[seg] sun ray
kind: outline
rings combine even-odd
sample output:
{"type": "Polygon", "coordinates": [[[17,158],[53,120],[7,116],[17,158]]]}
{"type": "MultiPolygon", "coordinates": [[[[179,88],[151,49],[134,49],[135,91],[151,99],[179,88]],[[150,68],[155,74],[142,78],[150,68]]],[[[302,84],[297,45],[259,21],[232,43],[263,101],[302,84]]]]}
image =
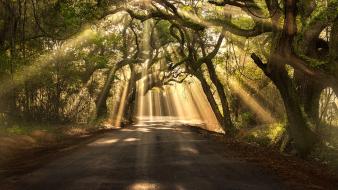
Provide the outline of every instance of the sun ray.
{"type": "Polygon", "coordinates": [[[253,97],[243,88],[241,84],[234,79],[230,77],[229,82],[229,86],[233,92],[235,92],[248,107],[257,114],[258,118],[264,122],[272,123],[276,121],[276,120],[269,111],[268,111],[253,97]]]}
{"type": "Polygon", "coordinates": [[[117,115],[116,120],[114,125],[116,128],[120,128],[126,106],[126,100],[129,88],[129,82],[131,81],[127,80],[129,81],[125,83],[124,88],[121,99],[119,106],[117,115]]]}

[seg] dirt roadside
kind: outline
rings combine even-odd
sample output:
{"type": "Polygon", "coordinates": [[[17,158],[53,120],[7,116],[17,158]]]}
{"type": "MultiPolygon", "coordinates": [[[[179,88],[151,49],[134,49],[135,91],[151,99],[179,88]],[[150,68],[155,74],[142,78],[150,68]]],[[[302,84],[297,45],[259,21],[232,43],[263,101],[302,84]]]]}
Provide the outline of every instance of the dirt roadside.
{"type": "Polygon", "coordinates": [[[64,155],[78,148],[91,142],[98,138],[103,134],[107,132],[117,130],[113,129],[98,128],[94,130],[93,129],[72,134],[64,136],[60,139],[56,139],[51,135],[47,133],[39,131],[35,131],[31,136],[24,135],[7,137],[0,139],[4,142],[0,147],[0,152],[6,154],[2,156],[0,163],[0,181],[9,177],[28,173],[46,164],[51,161],[64,155]]]}
{"type": "Polygon", "coordinates": [[[219,151],[221,151],[226,155],[230,151],[240,159],[247,160],[245,161],[256,163],[263,167],[273,171],[276,175],[280,177],[283,181],[290,189],[301,190],[307,189],[308,190],[318,190],[322,189],[325,190],[329,189],[336,190],[338,189],[338,177],[337,172],[331,170],[326,166],[318,162],[310,160],[305,160],[295,156],[283,154],[278,151],[273,149],[235,140],[234,139],[224,138],[224,136],[219,134],[195,128],[194,130],[203,136],[209,139],[224,143],[224,149],[219,151]]]}

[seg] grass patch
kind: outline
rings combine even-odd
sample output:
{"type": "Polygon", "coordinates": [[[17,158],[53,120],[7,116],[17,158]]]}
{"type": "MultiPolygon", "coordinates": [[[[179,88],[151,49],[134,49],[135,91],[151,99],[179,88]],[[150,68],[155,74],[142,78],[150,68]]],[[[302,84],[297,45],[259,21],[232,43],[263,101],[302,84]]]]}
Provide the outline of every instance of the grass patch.
{"type": "Polygon", "coordinates": [[[252,143],[256,143],[263,146],[267,146],[275,144],[279,139],[279,138],[285,131],[284,125],[280,123],[275,123],[273,124],[257,126],[253,128],[245,130],[242,130],[240,134],[240,138],[245,141],[252,143]]]}
{"type": "Polygon", "coordinates": [[[42,124],[26,123],[18,123],[10,126],[4,126],[0,127],[0,134],[5,135],[28,135],[37,130],[42,130],[47,132],[54,133],[57,129],[57,127],[46,124],[42,124]]]}
{"type": "MultiPolygon", "coordinates": [[[[328,166],[334,173],[338,174],[338,126],[323,126],[319,131],[319,135],[321,139],[321,143],[317,144],[310,156],[310,159],[321,163],[328,166]]],[[[239,134],[239,138],[242,140],[253,144],[257,144],[264,147],[276,145],[285,131],[284,125],[280,123],[274,123],[274,124],[258,126],[248,129],[241,129],[241,132],[239,134]]]]}

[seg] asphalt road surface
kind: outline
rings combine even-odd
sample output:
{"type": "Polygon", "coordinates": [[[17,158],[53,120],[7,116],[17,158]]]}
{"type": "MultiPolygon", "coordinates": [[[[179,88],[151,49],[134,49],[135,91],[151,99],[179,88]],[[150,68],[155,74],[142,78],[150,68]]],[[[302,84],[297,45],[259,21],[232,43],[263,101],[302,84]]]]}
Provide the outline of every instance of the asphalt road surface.
{"type": "Polygon", "coordinates": [[[179,124],[160,122],[149,122],[144,125],[127,128],[106,133],[89,143],[78,148],[74,151],[70,151],[65,155],[46,164],[41,168],[17,178],[7,186],[8,189],[37,190],[69,189],[74,190],[102,190],[106,189],[113,190],[125,189],[136,190],[150,189],[189,190],[228,189],[231,190],[271,190],[286,189],[274,175],[254,164],[237,159],[231,155],[221,154],[222,144],[207,139],[189,128],[179,124]]]}

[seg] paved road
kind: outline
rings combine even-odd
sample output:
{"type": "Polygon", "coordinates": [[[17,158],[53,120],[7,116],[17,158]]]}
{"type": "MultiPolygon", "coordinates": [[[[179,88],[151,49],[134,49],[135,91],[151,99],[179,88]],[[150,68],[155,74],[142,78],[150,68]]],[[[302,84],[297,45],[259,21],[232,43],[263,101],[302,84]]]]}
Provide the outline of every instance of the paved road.
{"type": "Polygon", "coordinates": [[[106,133],[94,141],[77,149],[65,156],[58,158],[33,172],[20,177],[7,188],[28,190],[81,189],[106,189],[117,190],[121,189],[140,190],[146,189],[191,190],[225,189],[238,190],[246,189],[251,190],[272,190],[284,189],[280,182],[273,176],[254,164],[239,160],[229,154],[229,157],[216,151],[222,149],[222,144],[208,140],[187,127],[170,123],[154,123],[143,126],[137,126],[106,133]]]}

